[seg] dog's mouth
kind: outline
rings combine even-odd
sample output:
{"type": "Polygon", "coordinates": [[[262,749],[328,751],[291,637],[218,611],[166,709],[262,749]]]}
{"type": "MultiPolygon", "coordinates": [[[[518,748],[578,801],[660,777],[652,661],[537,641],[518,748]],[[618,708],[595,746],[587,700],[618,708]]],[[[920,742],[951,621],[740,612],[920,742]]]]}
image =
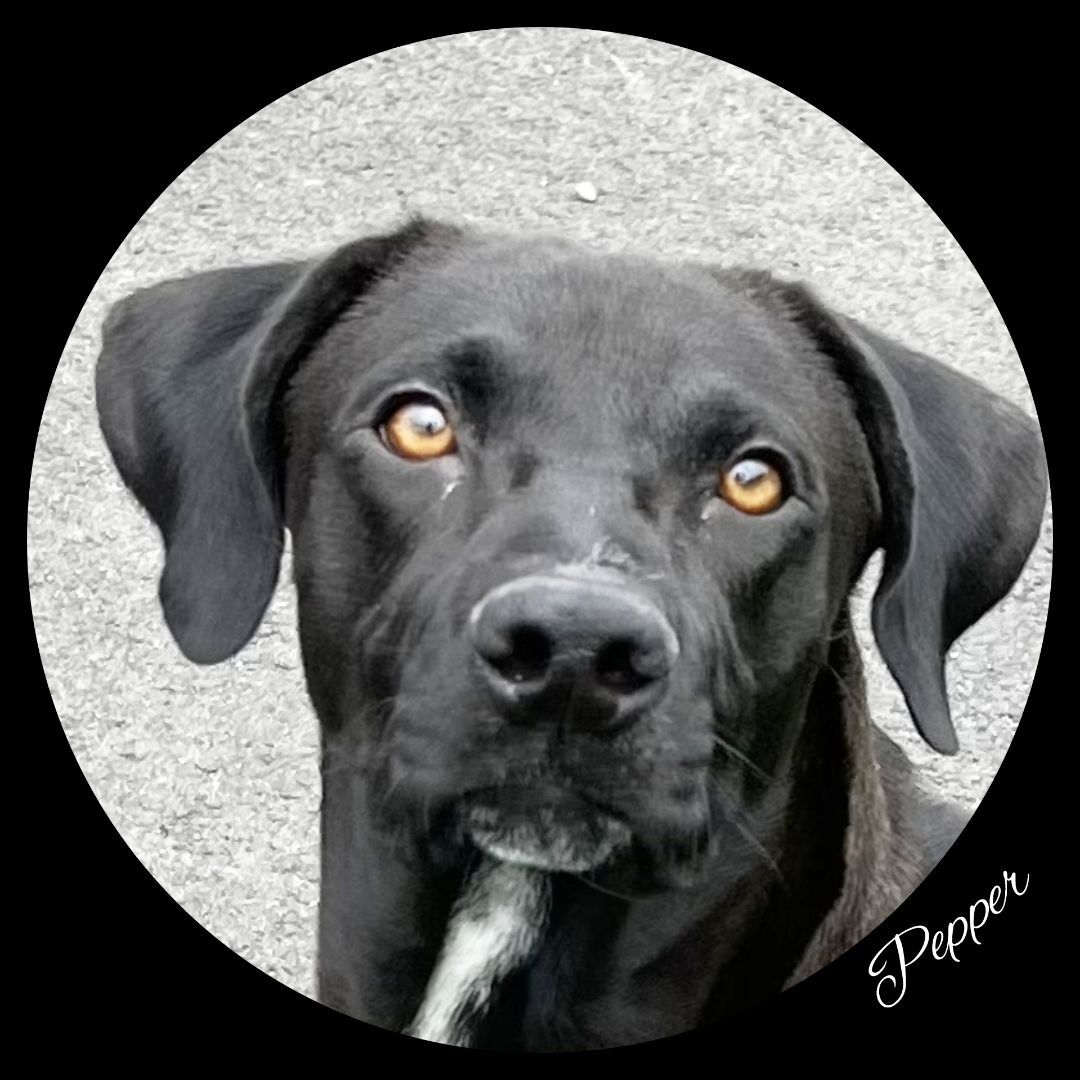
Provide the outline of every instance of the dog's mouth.
{"type": "Polygon", "coordinates": [[[466,834],[480,850],[500,861],[555,872],[581,873],[599,868],[632,842],[632,833],[626,823],[568,790],[552,786],[506,786],[481,790],[465,797],[462,809],[462,820],[466,834]]]}

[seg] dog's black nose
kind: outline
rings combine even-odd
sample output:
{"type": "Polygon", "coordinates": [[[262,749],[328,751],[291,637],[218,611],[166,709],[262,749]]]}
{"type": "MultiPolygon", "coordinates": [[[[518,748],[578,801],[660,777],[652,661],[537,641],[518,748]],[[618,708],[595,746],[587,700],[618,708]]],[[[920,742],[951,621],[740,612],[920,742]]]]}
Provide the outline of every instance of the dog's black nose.
{"type": "Polygon", "coordinates": [[[582,726],[609,727],[624,724],[658,699],[679,653],[678,640],[670,623],[649,600],[631,587],[600,579],[528,576],[496,588],[478,603],[470,615],[469,632],[485,680],[512,718],[576,723],[582,726]]]}

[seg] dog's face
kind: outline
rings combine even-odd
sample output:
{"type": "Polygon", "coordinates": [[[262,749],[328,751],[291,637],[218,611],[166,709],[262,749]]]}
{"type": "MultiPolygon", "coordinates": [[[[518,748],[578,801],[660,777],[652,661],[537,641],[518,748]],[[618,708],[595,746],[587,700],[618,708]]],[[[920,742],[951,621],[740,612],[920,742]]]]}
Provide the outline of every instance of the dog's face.
{"type": "Polygon", "coordinates": [[[813,679],[850,586],[869,552],[879,516],[873,465],[849,391],[803,333],[762,316],[739,276],[587,254],[562,244],[484,239],[383,283],[331,328],[296,373],[286,400],[286,520],[293,533],[305,650],[320,672],[321,712],[353,734],[345,744],[376,766],[375,805],[421,829],[461,828],[489,851],[551,869],[590,870],[614,849],[633,848],[653,870],[683,870],[718,843],[735,799],[751,815],[768,775],[783,772],[813,679]]]}
{"type": "Polygon", "coordinates": [[[204,662],[229,656],[254,632],[276,578],[283,526],[292,531],[306,677],[324,728],[325,770],[356,769],[370,776],[368,813],[421,848],[451,852],[472,844],[500,858],[576,873],[631,863],[635,882],[664,887],[695,881],[717,850],[768,850],[786,824],[796,764],[807,765],[806,709],[852,585],[874,547],[885,547],[886,567],[874,608],[876,637],[926,739],[943,751],[955,749],[942,673],[949,644],[1009,588],[1035,540],[1046,490],[1038,434],[1029,420],[972,382],[828,312],[807,292],[764,275],[591,255],[561,243],[485,237],[422,223],[343,248],[322,263],[216,272],[135,295],[110,317],[97,388],[103,426],[122,474],[163,530],[168,552],[161,593],[167,619],[187,655],[204,662]]]}

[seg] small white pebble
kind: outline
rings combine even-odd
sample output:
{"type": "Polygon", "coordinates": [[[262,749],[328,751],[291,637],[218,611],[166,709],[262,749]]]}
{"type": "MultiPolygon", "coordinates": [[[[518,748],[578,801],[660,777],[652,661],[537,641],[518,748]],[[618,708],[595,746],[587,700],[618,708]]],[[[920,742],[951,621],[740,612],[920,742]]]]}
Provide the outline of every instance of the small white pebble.
{"type": "Polygon", "coordinates": [[[587,202],[595,202],[598,197],[598,191],[594,184],[587,181],[576,184],[574,191],[577,197],[581,200],[587,202]]]}

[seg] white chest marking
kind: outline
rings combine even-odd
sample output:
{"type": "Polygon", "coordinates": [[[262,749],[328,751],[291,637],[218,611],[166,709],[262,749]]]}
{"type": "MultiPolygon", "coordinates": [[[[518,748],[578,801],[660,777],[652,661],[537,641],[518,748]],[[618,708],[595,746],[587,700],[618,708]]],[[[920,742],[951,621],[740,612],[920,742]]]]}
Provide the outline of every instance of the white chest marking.
{"type": "Polygon", "coordinates": [[[549,901],[549,877],[543,871],[484,858],[467,882],[451,914],[443,947],[426,989],[424,999],[407,1033],[424,1040],[468,1047],[473,1023],[488,1005],[494,984],[531,958],[544,929],[549,901]]]}

